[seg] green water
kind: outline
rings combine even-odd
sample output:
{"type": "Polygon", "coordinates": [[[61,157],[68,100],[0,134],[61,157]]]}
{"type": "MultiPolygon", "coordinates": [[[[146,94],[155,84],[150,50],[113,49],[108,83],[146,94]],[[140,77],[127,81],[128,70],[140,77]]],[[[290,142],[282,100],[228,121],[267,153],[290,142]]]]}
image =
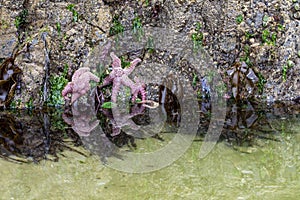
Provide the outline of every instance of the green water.
{"type": "MultiPolygon", "coordinates": [[[[150,173],[140,174],[131,174],[118,171],[102,165],[97,156],[85,156],[72,151],[65,151],[60,154],[59,162],[43,161],[38,164],[19,164],[0,160],[1,179],[0,199],[123,199],[240,199],[300,199],[300,127],[299,118],[289,120],[283,119],[272,124],[281,128],[281,132],[277,137],[278,141],[255,139],[255,145],[248,147],[232,148],[224,142],[218,143],[210,154],[202,160],[198,159],[201,142],[195,141],[181,158],[168,167],[150,173]]],[[[158,147],[159,139],[137,140],[138,148],[150,146],[153,141],[158,147]]],[[[83,147],[79,147],[80,151],[88,153],[83,147]]]]}

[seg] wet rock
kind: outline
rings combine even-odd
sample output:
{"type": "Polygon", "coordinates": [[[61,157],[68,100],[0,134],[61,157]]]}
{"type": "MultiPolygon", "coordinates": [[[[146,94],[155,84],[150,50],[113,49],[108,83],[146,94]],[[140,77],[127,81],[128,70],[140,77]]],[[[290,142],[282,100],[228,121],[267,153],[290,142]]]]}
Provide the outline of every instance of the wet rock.
{"type": "Polygon", "coordinates": [[[8,34],[6,35],[1,35],[1,39],[0,44],[1,48],[0,53],[0,58],[6,58],[11,56],[15,47],[17,44],[17,38],[15,34],[8,34]]]}
{"type": "Polygon", "coordinates": [[[221,37],[220,46],[220,50],[224,51],[222,52],[230,53],[230,52],[235,50],[236,49],[237,41],[235,37],[229,35],[228,37],[228,34],[226,38],[226,36],[222,38],[221,37]]]}
{"type": "Polygon", "coordinates": [[[261,27],[263,23],[263,19],[264,13],[258,12],[256,15],[254,24],[255,28],[257,28],[261,27]]]}
{"type": "Polygon", "coordinates": [[[0,7],[0,38],[1,36],[0,45],[0,58],[6,58],[12,56],[12,52],[18,41],[18,39],[16,33],[17,30],[14,23],[14,19],[12,15],[16,12],[12,12],[9,8],[2,6],[4,7],[0,7]]]}
{"type": "MultiPolygon", "coordinates": [[[[20,93],[15,96],[14,100],[19,103],[19,108],[25,107],[28,102],[32,101],[33,105],[38,107],[42,106],[44,102],[43,97],[43,89],[44,81],[46,74],[45,67],[46,63],[46,54],[45,45],[41,38],[42,34],[38,34],[32,41],[32,45],[29,49],[29,51],[24,54],[20,56],[16,59],[16,64],[20,66],[23,72],[20,80],[21,84],[20,93]]],[[[49,36],[46,37],[48,47],[46,48],[51,48],[51,40],[49,36]]]]}
{"type": "Polygon", "coordinates": [[[211,33],[220,32],[223,28],[222,23],[223,25],[225,21],[224,14],[224,8],[222,2],[219,2],[203,1],[202,10],[202,15],[204,19],[205,23],[205,24],[210,32],[211,33]]]}
{"type": "MultiPolygon", "coordinates": [[[[0,28],[1,44],[0,58],[5,58],[9,56],[14,48],[18,45],[19,39],[21,43],[30,40],[42,32],[48,32],[51,41],[50,64],[50,74],[59,74],[67,64],[69,68],[69,79],[75,70],[81,66],[93,48],[105,41],[112,23],[112,17],[117,16],[126,30],[132,30],[133,19],[138,16],[141,20],[143,26],[166,27],[176,32],[180,32],[190,37],[195,29],[195,25],[198,21],[202,26],[201,31],[204,35],[203,47],[223,73],[235,62],[244,56],[243,49],[245,45],[250,45],[250,60],[263,76],[271,74],[268,78],[269,85],[264,95],[283,100],[291,99],[299,90],[298,76],[299,72],[299,58],[296,54],[299,50],[299,2],[273,0],[269,1],[251,1],[239,2],[235,0],[230,1],[172,0],[142,1],[110,1],[106,0],[76,1],[48,1],[38,0],[33,2],[23,1],[3,1],[0,8],[0,28]],[[276,33],[276,46],[262,44],[261,33],[266,28],[276,33]],[[22,31],[15,27],[16,18],[25,8],[29,12],[22,31]],[[282,68],[288,60],[292,60],[296,65],[287,71],[287,79],[283,84],[282,77],[282,68]],[[244,18],[241,23],[237,24],[236,17],[241,14],[244,18]],[[65,8],[71,4],[75,4],[73,12],[65,8]],[[264,25],[264,16],[268,16],[268,20],[264,25]],[[245,37],[246,33],[253,34],[250,38],[245,37]],[[281,31],[276,28],[280,25],[284,26],[281,31]],[[74,16],[77,12],[78,20],[74,21],[74,16]],[[284,88],[279,90],[279,86],[284,88]]],[[[23,93],[25,99],[29,98],[27,93],[23,93]]],[[[35,54],[40,55],[38,51],[30,50],[35,54]]],[[[25,78],[30,84],[34,82],[25,78]]],[[[36,75],[43,71],[37,70],[36,75]]]]}
{"type": "Polygon", "coordinates": [[[98,12],[97,23],[97,25],[103,29],[104,31],[108,32],[109,30],[112,19],[112,16],[111,15],[108,7],[102,7],[104,8],[100,8],[98,12]]]}

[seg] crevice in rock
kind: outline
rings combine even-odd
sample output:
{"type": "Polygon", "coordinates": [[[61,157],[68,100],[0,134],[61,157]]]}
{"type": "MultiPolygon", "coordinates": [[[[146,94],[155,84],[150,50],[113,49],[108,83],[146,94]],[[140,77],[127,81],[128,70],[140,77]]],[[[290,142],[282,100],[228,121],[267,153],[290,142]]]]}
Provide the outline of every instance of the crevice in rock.
{"type": "Polygon", "coordinates": [[[48,46],[46,39],[47,33],[45,32],[43,32],[41,36],[42,42],[43,40],[44,48],[45,58],[44,69],[45,71],[43,83],[43,100],[42,104],[43,104],[47,101],[48,97],[49,87],[50,65],[49,53],[48,46]]]}

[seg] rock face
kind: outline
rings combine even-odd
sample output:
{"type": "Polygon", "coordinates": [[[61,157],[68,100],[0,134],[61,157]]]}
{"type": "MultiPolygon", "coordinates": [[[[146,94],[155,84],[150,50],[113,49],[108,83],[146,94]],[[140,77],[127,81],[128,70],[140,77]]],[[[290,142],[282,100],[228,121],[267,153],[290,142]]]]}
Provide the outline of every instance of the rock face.
{"type": "MultiPolygon", "coordinates": [[[[222,1],[187,0],[119,1],[96,0],[82,1],[24,0],[16,1],[9,0],[0,2],[0,61],[11,56],[14,49],[24,47],[29,44],[27,51],[16,58],[16,63],[22,71],[21,81],[22,81],[21,93],[15,96],[15,100],[21,108],[31,101],[37,107],[44,105],[49,95],[51,75],[61,75],[65,67],[69,69],[66,77],[70,79],[75,70],[82,66],[88,56],[97,45],[101,45],[110,35],[110,28],[119,22],[125,30],[133,30],[133,20],[140,19],[141,26],[162,27],[186,34],[191,37],[194,33],[202,34],[203,38],[200,42],[202,46],[209,54],[217,67],[223,74],[236,63],[247,60],[248,67],[261,77],[260,82],[262,89],[256,96],[270,101],[281,100],[290,100],[300,96],[300,56],[299,1],[252,1],[240,2],[236,0],[222,1]]],[[[225,81],[229,76],[223,75],[225,81]]],[[[143,57],[138,54],[134,57],[143,57]]]]}
{"type": "Polygon", "coordinates": [[[69,69],[68,74],[69,79],[73,72],[81,65],[91,48],[99,43],[106,36],[102,34],[109,29],[111,17],[108,7],[104,5],[101,1],[91,1],[76,4],[77,1],[50,1],[38,0],[32,1],[24,0],[16,2],[14,1],[6,1],[0,4],[0,12],[1,16],[0,21],[0,44],[1,46],[0,59],[11,57],[14,50],[28,46],[27,51],[16,58],[15,63],[22,69],[21,83],[21,93],[15,96],[15,101],[18,107],[25,107],[29,103],[34,106],[40,107],[45,104],[49,96],[50,84],[50,79],[51,75],[61,75],[66,65],[69,69]]]}

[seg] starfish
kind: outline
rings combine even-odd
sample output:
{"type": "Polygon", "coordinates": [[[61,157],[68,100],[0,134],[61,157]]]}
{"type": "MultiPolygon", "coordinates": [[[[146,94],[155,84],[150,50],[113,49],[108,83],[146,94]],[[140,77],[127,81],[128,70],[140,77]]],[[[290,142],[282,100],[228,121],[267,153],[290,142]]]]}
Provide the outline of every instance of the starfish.
{"type": "Polygon", "coordinates": [[[141,81],[136,77],[134,78],[135,84],[133,85],[131,85],[131,89],[133,96],[132,95],[132,100],[134,103],[136,99],[138,94],[140,93],[142,97],[142,101],[146,101],[146,94],[145,87],[146,87],[145,83],[141,81]]]}
{"type": "Polygon", "coordinates": [[[76,71],[75,72],[72,77],[72,81],[68,83],[65,87],[62,92],[62,96],[63,96],[65,100],[69,100],[68,94],[72,94],[71,103],[72,104],[79,98],[87,93],[90,89],[90,80],[92,80],[96,82],[99,82],[100,80],[98,77],[90,72],[90,68],[84,67],[85,68],[80,68],[76,71]]]}
{"type": "Polygon", "coordinates": [[[105,78],[101,87],[101,88],[112,83],[113,83],[112,93],[112,97],[111,98],[112,102],[116,102],[117,100],[117,96],[121,86],[122,85],[129,87],[131,90],[132,98],[132,102],[134,102],[139,93],[140,93],[142,97],[142,101],[145,101],[146,99],[145,84],[136,78],[135,79],[136,82],[133,81],[128,77],[130,73],[131,74],[135,67],[140,61],[141,63],[141,59],[137,58],[135,59],[131,62],[129,67],[124,69],[121,66],[121,60],[112,52],[110,55],[112,59],[113,63],[112,64],[112,72],[105,78]]]}

